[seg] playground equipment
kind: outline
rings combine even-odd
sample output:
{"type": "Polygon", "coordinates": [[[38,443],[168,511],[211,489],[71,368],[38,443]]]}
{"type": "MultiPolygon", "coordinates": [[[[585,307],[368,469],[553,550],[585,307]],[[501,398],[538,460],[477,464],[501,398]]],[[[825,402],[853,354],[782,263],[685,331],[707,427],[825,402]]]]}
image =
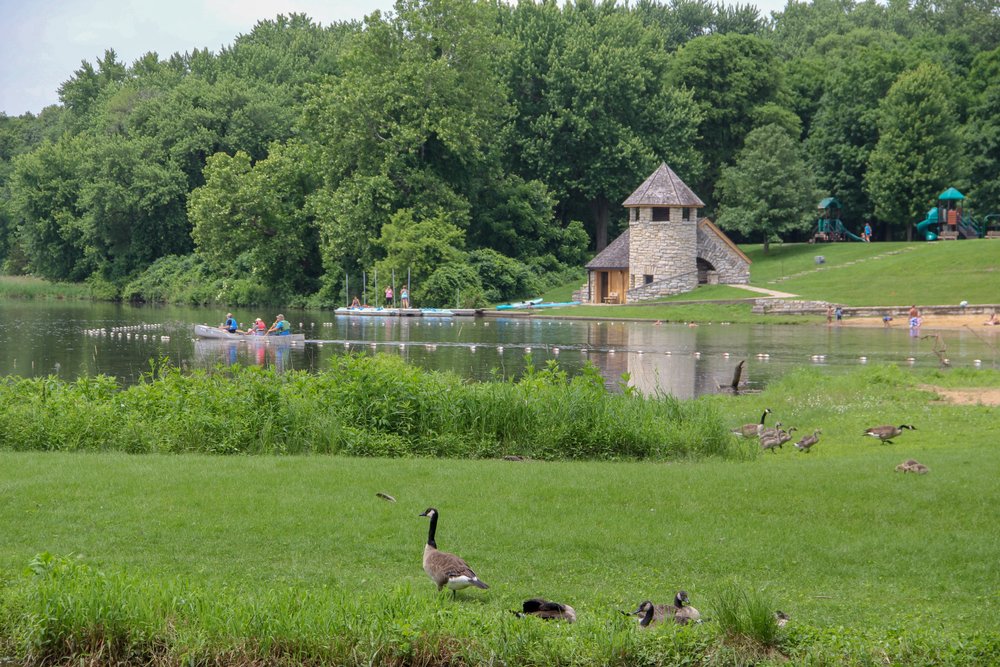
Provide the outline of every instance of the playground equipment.
{"type": "Polygon", "coordinates": [[[927,241],[942,240],[956,240],[961,237],[967,239],[982,238],[987,235],[986,228],[990,219],[1000,217],[995,214],[988,215],[984,220],[980,221],[964,211],[963,205],[965,196],[952,186],[939,195],[937,207],[930,209],[924,220],[916,224],[917,234],[922,234],[927,241]]]}
{"type": "Polygon", "coordinates": [[[847,230],[840,219],[842,207],[839,201],[833,197],[827,197],[818,204],[819,216],[816,231],[812,240],[814,243],[821,242],[831,242],[847,240],[863,241],[863,239],[847,230]]]}

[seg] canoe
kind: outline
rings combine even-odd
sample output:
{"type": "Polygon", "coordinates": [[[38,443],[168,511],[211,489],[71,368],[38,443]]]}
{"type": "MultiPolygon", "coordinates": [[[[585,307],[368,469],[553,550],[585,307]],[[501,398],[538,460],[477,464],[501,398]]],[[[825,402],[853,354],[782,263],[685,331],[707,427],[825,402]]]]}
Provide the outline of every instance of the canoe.
{"type": "Polygon", "coordinates": [[[236,341],[243,341],[251,343],[264,344],[301,343],[305,340],[305,334],[292,334],[280,336],[272,335],[264,336],[260,336],[236,333],[230,333],[218,328],[205,325],[194,325],[194,333],[197,338],[217,340],[236,341]]]}
{"type": "Polygon", "coordinates": [[[454,315],[453,311],[449,309],[433,308],[423,308],[419,310],[423,316],[442,317],[449,317],[454,315]]]}
{"type": "Polygon", "coordinates": [[[517,302],[497,305],[495,309],[501,310],[516,309],[520,309],[533,307],[544,300],[540,297],[526,301],[517,302]]]}

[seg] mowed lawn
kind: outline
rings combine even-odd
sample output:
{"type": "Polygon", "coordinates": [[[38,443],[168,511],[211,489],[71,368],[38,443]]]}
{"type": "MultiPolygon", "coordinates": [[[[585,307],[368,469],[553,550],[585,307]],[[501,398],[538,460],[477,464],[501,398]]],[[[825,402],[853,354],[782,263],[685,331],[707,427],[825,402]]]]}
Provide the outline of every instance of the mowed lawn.
{"type": "MultiPolygon", "coordinates": [[[[500,616],[527,597],[541,595],[573,604],[582,620],[607,619],[647,598],[666,603],[677,589],[686,589],[703,614],[711,617],[715,596],[732,582],[763,592],[797,621],[814,626],[933,627],[946,631],[993,630],[1000,624],[1000,484],[1000,452],[988,429],[997,409],[929,404],[914,412],[920,426],[887,446],[859,435],[869,416],[844,413],[835,405],[793,413],[803,431],[809,419],[828,422],[821,443],[808,456],[789,448],[742,462],[619,463],[361,459],[334,457],[129,456],[124,454],[0,453],[0,580],[14,583],[36,552],[71,555],[96,568],[152,582],[177,582],[198,591],[335,590],[361,597],[409,589],[411,596],[431,598],[437,594],[420,567],[428,522],[417,515],[430,505],[439,508],[438,547],[461,554],[492,588],[460,592],[458,603],[474,614],[500,616]],[[925,476],[894,473],[894,465],[912,456],[932,468],[925,476]],[[377,491],[393,495],[395,504],[376,497],[377,491]]],[[[733,414],[759,416],[759,397],[718,399],[733,414]]]]}

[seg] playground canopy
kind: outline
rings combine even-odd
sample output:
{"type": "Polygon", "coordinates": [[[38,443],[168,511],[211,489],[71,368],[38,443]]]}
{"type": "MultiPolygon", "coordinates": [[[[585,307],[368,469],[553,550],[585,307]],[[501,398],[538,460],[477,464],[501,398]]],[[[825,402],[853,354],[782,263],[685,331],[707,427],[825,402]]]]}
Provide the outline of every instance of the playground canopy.
{"type": "Polygon", "coordinates": [[[944,200],[949,201],[964,200],[965,198],[963,194],[954,187],[950,187],[939,195],[938,200],[944,200]]]}

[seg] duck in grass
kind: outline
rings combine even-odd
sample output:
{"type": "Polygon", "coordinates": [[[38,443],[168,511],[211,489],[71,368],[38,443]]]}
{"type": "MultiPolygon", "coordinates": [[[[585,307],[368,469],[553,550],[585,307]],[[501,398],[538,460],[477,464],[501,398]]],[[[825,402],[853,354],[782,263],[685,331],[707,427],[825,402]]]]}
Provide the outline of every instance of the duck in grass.
{"type": "Polygon", "coordinates": [[[793,445],[802,452],[809,453],[811,447],[818,443],[819,439],[820,429],[815,429],[812,435],[804,437],[793,445]]]}
{"type": "Polygon", "coordinates": [[[892,444],[892,439],[902,434],[906,430],[916,430],[915,426],[906,424],[902,424],[898,426],[888,425],[875,426],[867,429],[863,435],[873,437],[879,439],[882,443],[892,444]]]}
{"type": "Polygon", "coordinates": [[[671,621],[680,625],[685,625],[692,622],[700,622],[700,613],[694,607],[690,606],[687,592],[682,590],[677,593],[673,604],[667,605],[655,605],[649,600],[643,601],[635,611],[630,614],[639,617],[639,624],[643,629],[662,623],[671,621]]]}
{"type": "Polygon", "coordinates": [[[571,606],[562,604],[541,598],[533,598],[524,601],[522,604],[522,611],[512,611],[517,617],[534,616],[546,620],[563,620],[569,623],[576,622],[576,615],[575,611],[571,606]]]}
{"type": "Polygon", "coordinates": [[[748,423],[730,431],[734,434],[741,437],[755,437],[759,436],[765,427],[764,425],[767,415],[771,413],[770,408],[766,408],[762,414],[758,423],[748,423]]]}
{"type": "Polygon", "coordinates": [[[425,546],[423,558],[423,569],[435,584],[440,592],[445,586],[451,590],[453,599],[457,596],[457,591],[471,586],[482,589],[489,589],[488,585],[480,580],[478,576],[466,563],[463,559],[456,555],[438,550],[435,540],[435,536],[439,513],[435,508],[431,507],[419,515],[431,518],[427,542],[425,546]]]}

